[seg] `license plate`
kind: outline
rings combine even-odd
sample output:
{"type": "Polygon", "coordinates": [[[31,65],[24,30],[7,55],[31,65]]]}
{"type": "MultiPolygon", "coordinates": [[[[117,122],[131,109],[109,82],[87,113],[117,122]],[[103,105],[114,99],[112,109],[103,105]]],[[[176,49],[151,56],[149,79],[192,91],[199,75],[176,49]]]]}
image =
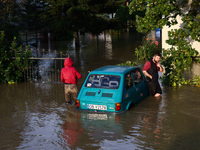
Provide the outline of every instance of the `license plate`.
{"type": "Polygon", "coordinates": [[[87,107],[89,109],[103,110],[107,110],[107,106],[105,105],[98,105],[88,104],[87,107]]]}
{"type": "Polygon", "coordinates": [[[107,120],[108,116],[107,118],[107,114],[89,114],[87,115],[88,119],[93,120],[107,120]]]}

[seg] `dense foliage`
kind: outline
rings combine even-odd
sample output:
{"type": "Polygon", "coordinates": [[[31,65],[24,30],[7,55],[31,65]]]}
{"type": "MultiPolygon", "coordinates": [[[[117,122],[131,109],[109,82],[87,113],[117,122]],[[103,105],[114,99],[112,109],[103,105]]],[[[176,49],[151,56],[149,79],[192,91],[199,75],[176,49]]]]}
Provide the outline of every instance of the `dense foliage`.
{"type": "Polygon", "coordinates": [[[12,41],[14,36],[18,37],[19,35],[19,31],[20,27],[18,26],[19,20],[19,13],[20,15],[19,7],[16,3],[15,0],[0,0],[0,31],[4,31],[6,35],[6,39],[9,41],[12,41]]]}
{"type": "Polygon", "coordinates": [[[75,36],[75,42],[79,47],[79,33],[83,34],[87,32],[97,35],[106,30],[124,30],[127,26],[127,21],[129,18],[128,8],[125,4],[126,0],[77,0],[33,0],[18,1],[14,0],[0,0],[0,29],[1,33],[0,54],[0,73],[1,77],[0,82],[7,83],[23,81],[23,76],[26,71],[27,67],[27,63],[30,53],[22,48],[22,42],[20,39],[20,32],[29,32],[27,31],[35,32],[36,46],[38,41],[37,33],[39,32],[44,35],[48,35],[46,34],[50,32],[54,39],[63,40],[71,39],[75,36]],[[117,13],[116,17],[114,17],[114,13],[117,13]]]}
{"type": "Polygon", "coordinates": [[[137,66],[137,62],[129,61],[127,61],[124,63],[117,64],[117,65],[122,66],[137,66]]]}
{"type": "Polygon", "coordinates": [[[130,9],[130,13],[139,12],[146,12],[144,13],[138,13],[136,18],[137,24],[137,29],[139,32],[146,33],[150,31],[154,30],[157,28],[161,28],[165,25],[171,26],[177,23],[176,18],[176,16],[180,14],[181,10],[179,6],[179,1],[173,0],[132,0],[132,1],[129,7],[130,9]]]}
{"type": "MultiPolygon", "coordinates": [[[[165,50],[163,50],[163,58],[162,63],[165,67],[165,71],[163,81],[164,84],[169,84],[173,86],[181,85],[190,83],[184,77],[184,71],[188,70],[188,69],[193,61],[193,59],[197,56],[198,52],[194,49],[191,46],[188,41],[183,39],[179,39],[181,37],[177,37],[178,39],[169,39],[168,43],[171,40],[175,46],[173,46],[169,49],[165,50]]],[[[176,31],[175,33],[177,33],[176,31]]],[[[170,38],[170,35],[169,36],[170,38]]]]}
{"type": "Polygon", "coordinates": [[[190,65],[194,59],[199,53],[194,49],[192,47],[189,41],[200,41],[200,27],[199,29],[200,23],[200,4],[198,0],[189,1],[187,0],[182,0],[178,1],[174,0],[132,0],[130,7],[130,13],[134,13],[136,11],[140,11],[144,13],[136,15],[136,22],[137,30],[142,33],[148,33],[153,30],[157,28],[161,28],[162,29],[165,25],[170,27],[173,25],[177,24],[177,15],[181,16],[184,23],[182,28],[176,30],[172,30],[168,33],[170,38],[166,41],[172,47],[169,49],[162,49],[163,55],[163,60],[162,64],[164,65],[165,69],[164,83],[170,85],[176,86],[177,85],[187,84],[190,81],[186,81],[184,75],[184,71],[188,70],[190,65]]]}
{"type": "Polygon", "coordinates": [[[30,51],[23,51],[23,50],[22,46],[18,46],[17,43],[16,37],[15,36],[11,44],[8,43],[10,43],[6,37],[6,35],[2,31],[0,34],[0,74],[1,78],[0,79],[0,83],[12,83],[19,82],[24,80],[24,74],[28,68],[28,63],[30,60],[28,59],[31,55],[30,51]]]}
{"type": "Polygon", "coordinates": [[[144,36],[143,40],[142,45],[135,49],[135,53],[137,57],[137,59],[142,60],[148,59],[149,60],[151,59],[154,53],[160,53],[160,49],[158,43],[159,45],[158,41],[153,41],[152,39],[146,38],[144,36]]]}
{"type": "Polygon", "coordinates": [[[193,84],[199,87],[200,87],[200,76],[195,76],[192,81],[193,81],[193,84]]]}

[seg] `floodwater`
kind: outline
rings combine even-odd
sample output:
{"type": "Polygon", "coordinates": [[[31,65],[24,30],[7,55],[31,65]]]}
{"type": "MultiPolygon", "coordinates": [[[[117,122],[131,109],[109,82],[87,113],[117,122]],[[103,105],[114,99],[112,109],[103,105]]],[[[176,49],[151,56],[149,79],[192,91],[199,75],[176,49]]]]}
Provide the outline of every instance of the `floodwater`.
{"type": "MultiPolygon", "coordinates": [[[[200,150],[200,89],[191,85],[179,87],[168,87],[162,86],[163,92],[162,98],[158,98],[148,97],[126,112],[122,114],[94,114],[79,112],[75,110],[75,106],[66,106],[64,102],[64,87],[62,83],[58,82],[47,83],[40,82],[36,83],[22,83],[10,85],[4,84],[0,84],[0,147],[1,150],[57,150],[68,150],[72,149],[81,150],[119,150],[123,149],[130,150],[200,150]]],[[[90,40],[85,37],[81,40],[82,46],[80,51],[75,53],[73,47],[69,48],[70,53],[75,61],[75,66],[79,72],[84,76],[78,83],[79,90],[88,72],[88,71],[104,65],[111,65],[124,62],[127,60],[135,60],[134,56],[134,49],[142,40],[133,36],[121,36],[120,39],[111,39],[107,38],[106,41],[91,39],[90,40]]],[[[144,64],[141,61],[141,66],[144,64]]]]}

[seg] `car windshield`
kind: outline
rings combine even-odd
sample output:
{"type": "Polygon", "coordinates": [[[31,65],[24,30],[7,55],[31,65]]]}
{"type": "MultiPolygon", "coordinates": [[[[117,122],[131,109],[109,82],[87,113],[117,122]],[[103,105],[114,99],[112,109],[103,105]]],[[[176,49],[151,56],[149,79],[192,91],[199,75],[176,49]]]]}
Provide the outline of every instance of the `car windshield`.
{"type": "Polygon", "coordinates": [[[105,75],[93,74],[91,75],[90,75],[85,85],[85,87],[100,88],[118,89],[119,88],[120,80],[120,76],[112,75],[105,75]]]}

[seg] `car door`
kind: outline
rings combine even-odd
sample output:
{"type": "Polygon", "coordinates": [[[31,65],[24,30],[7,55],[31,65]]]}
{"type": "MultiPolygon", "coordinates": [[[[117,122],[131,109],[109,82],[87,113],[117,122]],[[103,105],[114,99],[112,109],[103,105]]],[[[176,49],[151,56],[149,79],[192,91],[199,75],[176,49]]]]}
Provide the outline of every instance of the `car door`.
{"type": "Polygon", "coordinates": [[[135,97],[136,91],[134,83],[133,77],[131,72],[130,72],[124,76],[124,83],[123,98],[122,105],[123,109],[127,109],[132,102],[134,101],[135,97]]]}
{"type": "Polygon", "coordinates": [[[137,102],[141,100],[142,99],[147,96],[148,91],[146,83],[143,75],[140,69],[138,68],[137,68],[133,70],[132,73],[134,83],[136,91],[137,94],[136,94],[138,98],[136,100],[137,102]]]}

